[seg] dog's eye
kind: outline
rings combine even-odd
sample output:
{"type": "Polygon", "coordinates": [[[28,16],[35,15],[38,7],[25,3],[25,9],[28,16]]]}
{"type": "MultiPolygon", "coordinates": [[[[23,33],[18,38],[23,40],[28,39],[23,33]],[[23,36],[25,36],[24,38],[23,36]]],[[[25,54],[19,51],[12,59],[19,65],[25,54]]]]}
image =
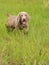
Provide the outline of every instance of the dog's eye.
{"type": "Polygon", "coordinates": [[[22,14],[21,16],[23,16],[22,14]]]}
{"type": "Polygon", "coordinates": [[[27,16],[26,13],[25,16],[27,16]]]}

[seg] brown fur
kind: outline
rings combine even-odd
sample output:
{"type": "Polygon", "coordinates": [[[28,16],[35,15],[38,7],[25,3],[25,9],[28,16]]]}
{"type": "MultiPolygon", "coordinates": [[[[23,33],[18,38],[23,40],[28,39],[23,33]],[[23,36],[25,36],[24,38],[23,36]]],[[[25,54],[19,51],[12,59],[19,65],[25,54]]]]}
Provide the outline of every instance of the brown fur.
{"type": "Polygon", "coordinates": [[[8,18],[6,23],[6,27],[9,28],[15,29],[16,28],[17,29],[18,27],[21,31],[24,27],[28,32],[28,27],[29,15],[25,12],[21,12],[16,16],[14,16],[7,14],[8,18]]]}

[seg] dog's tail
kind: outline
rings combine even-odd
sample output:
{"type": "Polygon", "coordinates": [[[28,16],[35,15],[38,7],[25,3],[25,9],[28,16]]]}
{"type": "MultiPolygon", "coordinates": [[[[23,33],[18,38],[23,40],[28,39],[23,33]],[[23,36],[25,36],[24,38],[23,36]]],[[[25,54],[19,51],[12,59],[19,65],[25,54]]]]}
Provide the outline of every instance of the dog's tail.
{"type": "Polygon", "coordinates": [[[12,15],[9,14],[6,14],[8,17],[12,15]]]}

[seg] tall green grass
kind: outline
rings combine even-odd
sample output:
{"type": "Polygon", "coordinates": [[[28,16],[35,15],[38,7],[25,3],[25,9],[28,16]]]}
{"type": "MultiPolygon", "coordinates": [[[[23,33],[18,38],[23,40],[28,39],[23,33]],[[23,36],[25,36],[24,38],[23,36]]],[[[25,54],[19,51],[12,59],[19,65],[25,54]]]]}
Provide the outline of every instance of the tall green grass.
{"type": "Polygon", "coordinates": [[[49,3],[45,8],[45,4],[47,3],[47,0],[1,0],[0,3],[0,65],[49,65],[49,3]],[[24,11],[28,12],[28,13],[30,16],[30,21],[28,22],[29,24],[29,30],[28,35],[24,35],[24,33],[19,31],[18,29],[18,31],[14,30],[15,31],[11,32],[8,33],[6,29],[5,24],[7,20],[7,18],[6,14],[8,13],[13,15],[17,15],[20,11],[24,11]]]}

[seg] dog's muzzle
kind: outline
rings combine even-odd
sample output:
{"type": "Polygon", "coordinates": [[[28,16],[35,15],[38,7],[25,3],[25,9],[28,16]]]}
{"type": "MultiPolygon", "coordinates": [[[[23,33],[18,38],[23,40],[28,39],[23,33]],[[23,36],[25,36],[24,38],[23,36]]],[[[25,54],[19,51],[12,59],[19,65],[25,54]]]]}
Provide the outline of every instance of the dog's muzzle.
{"type": "Polygon", "coordinates": [[[25,25],[26,25],[26,21],[27,20],[23,19],[22,24],[25,25]]]}

